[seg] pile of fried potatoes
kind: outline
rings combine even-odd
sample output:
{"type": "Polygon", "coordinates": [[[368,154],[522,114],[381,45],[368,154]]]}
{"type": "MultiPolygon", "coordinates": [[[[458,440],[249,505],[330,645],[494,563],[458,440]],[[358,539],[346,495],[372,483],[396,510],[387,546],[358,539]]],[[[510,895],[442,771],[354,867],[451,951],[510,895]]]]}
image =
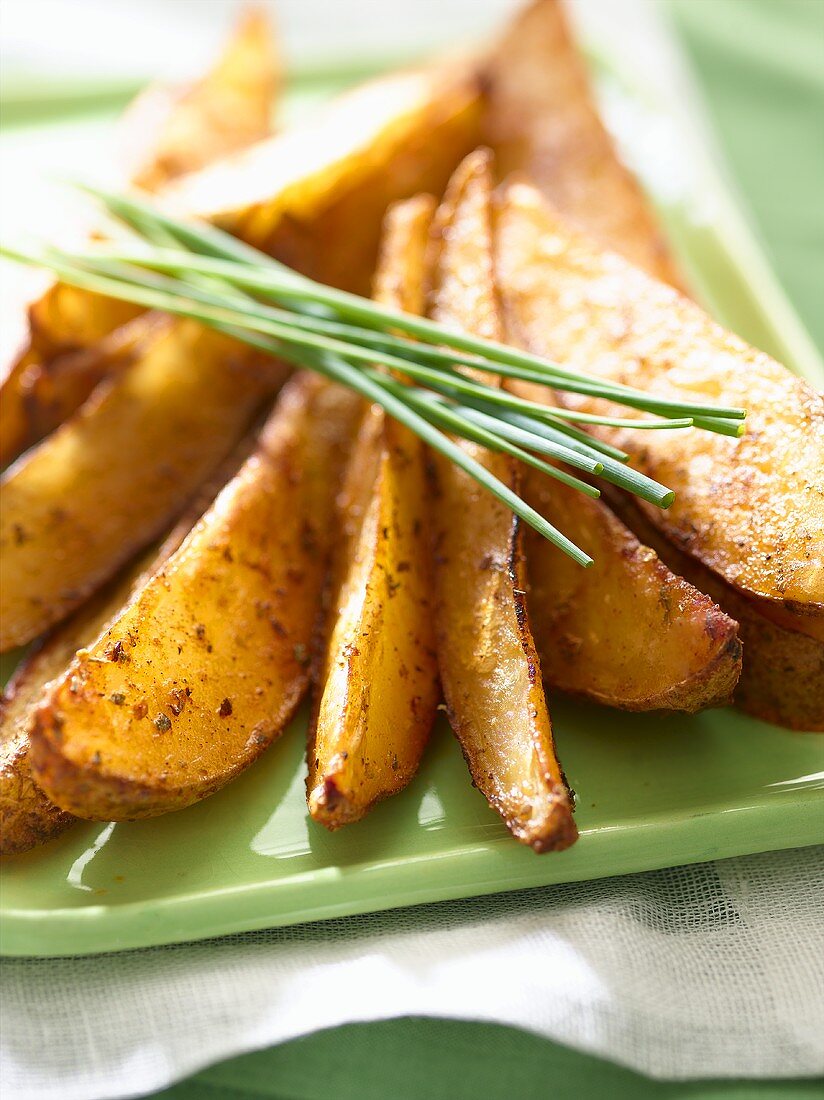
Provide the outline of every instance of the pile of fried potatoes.
{"type": "MultiPolygon", "coordinates": [[[[584,571],[396,421],[321,377],[288,369],[189,320],[148,313],[54,282],[30,308],[28,338],[1,382],[0,640],[4,651],[28,645],[4,696],[0,718],[0,822],[3,854],[22,852],[54,837],[78,819],[130,820],[180,809],[220,789],[279,737],[307,691],[312,693],[306,796],[311,817],[332,829],[354,821],[413,779],[442,700],[475,783],[515,837],[539,852],[564,849],[577,839],[572,803],[556,753],[546,693],[564,692],[626,710],[695,711],[734,702],[752,715],[799,730],[824,730],[824,400],[811,387],[713,322],[687,296],[638,185],[619,161],[594,105],[586,74],[556,0],[535,0],[490,48],[370,82],[342,96],[295,129],[272,133],[272,106],[282,83],[278,50],[264,18],[249,14],[210,73],[188,89],[150,89],[127,115],[130,180],[182,212],[205,218],[312,277],[414,313],[662,394],[745,406],[748,430],[737,440],[699,431],[638,433],[601,427],[602,438],[631,452],[636,467],[677,491],[666,513],[613,491],[596,501],[473,443],[459,442],[596,559],[584,571]]],[[[606,403],[507,381],[524,396],[598,412],[606,403]]]]}

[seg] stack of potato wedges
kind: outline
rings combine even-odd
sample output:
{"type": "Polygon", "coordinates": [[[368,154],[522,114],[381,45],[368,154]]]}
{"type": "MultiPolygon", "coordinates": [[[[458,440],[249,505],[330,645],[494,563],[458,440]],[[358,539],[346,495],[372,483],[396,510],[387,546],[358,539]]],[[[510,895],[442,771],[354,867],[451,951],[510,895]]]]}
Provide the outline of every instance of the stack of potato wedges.
{"type": "MultiPolygon", "coordinates": [[[[308,691],[312,695],[306,796],[311,817],[331,829],[357,820],[413,780],[442,701],[475,783],[515,837],[538,852],[564,849],[576,840],[573,804],[557,755],[550,714],[553,692],[563,692],[625,710],[691,711],[734,703],[758,718],[803,731],[824,731],[824,398],[811,387],[713,322],[686,295],[646,201],[612,148],[558,1],[535,0],[489,49],[368,82],[289,131],[272,133],[273,104],[282,83],[278,50],[265,19],[247,16],[214,69],[190,89],[153,89],[129,113],[132,182],[189,215],[205,218],[312,277],[414,313],[652,391],[743,406],[749,411],[744,437],[597,428],[642,470],[676,490],[676,503],[665,512],[613,491],[597,501],[471,442],[459,443],[596,559],[584,571],[382,410],[317,376],[288,369],[191,321],[150,313],[53,282],[29,310],[29,337],[0,383],[0,452],[4,465],[0,527],[0,639],[3,651],[26,646],[0,709],[0,823],[3,854],[21,852],[55,837],[77,819],[130,820],[180,809],[219,790],[279,737],[308,691]]],[[[533,399],[601,412],[603,403],[488,376],[533,399]]]]}

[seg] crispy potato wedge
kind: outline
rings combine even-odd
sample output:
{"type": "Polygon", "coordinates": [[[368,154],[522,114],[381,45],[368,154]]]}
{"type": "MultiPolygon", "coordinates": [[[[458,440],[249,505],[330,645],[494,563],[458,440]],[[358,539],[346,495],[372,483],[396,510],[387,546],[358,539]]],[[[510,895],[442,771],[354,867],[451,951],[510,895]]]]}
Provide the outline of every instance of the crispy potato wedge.
{"type": "Polygon", "coordinates": [[[422,191],[440,194],[457,162],[477,144],[482,102],[480,83],[474,63],[454,60],[427,69],[393,74],[367,83],[339,97],[309,120],[239,155],[178,181],[170,190],[170,199],[181,209],[205,217],[298,270],[330,284],[368,295],[377,259],[382,219],[388,205],[422,191]]]}
{"type": "Polygon", "coordinates": [[[2,480],[3,507],[0,516],[0,650],[27,643],[70,613],[138,551],[162,533],[196,490],[217,468],[236,445],[266,392],[272,390],[249,365],[251,356],[238,345],[191,322],[167,322],[146,317],[143,343],[135,352],[135,360],[66,423],[7,470],[2,480]]]}
{"type": "Polygon", "coordinates": [[[361,408],[357,398],[312,376],[303,375],[290,382],[262,433],[259,446],[166,565],[148,581],[128,607],[92,647],[80,651],[66,674],[52,683],[34,714],[30,733],[33,778],[54,803],[82,818],[124,820],[155,815],[183,807],[214,792],[250,763],[282,732],[309,683],[309,653],[325,571],[338,469],[361,408]]]}
{"type": "MultiPolygon", "coordinates": [[[[676,286],[681,282],[640,188],[624,168],[600,119],[587,83],[585,67],[575,48],[557,0],[537,0],[515,23],[492,59],[488,75],[490,103],[485,123],[486,138],[494,147],[504,171],[524,171],[559,211],[652,276],[676,286]]],[[[741,623],[741,636],[745,643],[743,673],[736,691],[736,703],[754,715],[802,730],[821,722],[821,643],[778,627],[696,561],[667,543],[658,546],[662,560],[710,595],[741,623]]],[[[626,532],[621,532],[615,549],[626,543],[626,532]]],[[[584,515],[592,510],[581,502],[584,515]]],[[[599,548],[600,561],[608,547],[599,548]]]]}
{"type": "MultiPolygon", "coordinates": [[[[340,503],[338,528],[344,530],[333,572],[328,636],[318,670],[315,706],[308,749],[307,801],[312,818],[332,829],[362,818],[376,802],[402,790],[415,774],[437,713],[440,695],[431,591],[427,479],[423,445],[415,435],[375,406],[368,410],[352,455],[340,503]]],[[[394,207],[388,214],[376,285],[376,298],[396,308],[419,314],[423,312],[424,260],[435,199],[421,196],[394,207]]]]}
{"type": "Polygon", "coordinates": [[[694,558],[668,541],[626,495],[610,491],[610,502],[623,521],[675,571],[713,598],[737,619],[745,657],[741,676],[734,693],[734,703],[750,715],[799,731],[824,732],[824,643],[801,633],[786,630],[760,614],[758,607],[694,558]]]}
{"type": "MultiPolygon", "coordinates": [[[[124,145],[128,148],[129,179],[144,189],[157,190],[182,173],[192,171],[269,135],[275,96],[281,81],[281,66],[270,25],[261,11],[252,8],[241,22],[216,66],[200,81],[186,89],[154,84],[138,97],[124,118],[124,145]]],[[[0,387],[0,467],[6,465],[77,410],[100,379],[99,366],[111,361],[94,346],[141,312],[141,308],[50,280],[28,309],[28,334],[21,335],[22,345],[14,348],[0,387]]]]}
{"type": "MultiPolygon", "coordinates": [[[[526,602],[526,582],[520,525],[511,512],[450,461],[432,454],[436,490],[433,501],[436,611],[439,665],[450,721],[460,742],[475,783],[515,836],[538,852],[567,848],[577,837],[570,798],[557,757],[526,602]]],[[[434,273],[431,313],[440,322],[490,338],[500,337],[500,323],[492,276],[490,165],[488,156],[480,152],[466,159],[451,183],[439,217],[438,263],[434,273]]],[[[519,481],[514,461],[465,441],[464,448],[503,481],[515,488],[519,481]]]]}
{"type": "Polygon", "coordinates": [[[585,64],[572,38],[559,0],[535,0],[517,16],[486,64],[488,106],[484,120],[484,140],[493,148],[501,175],[523,171],[564,216],[658,279],[679,286],[679,276],[637,180],[621,162],[596,107],[585,64]]]}
{"type": "MultiPolygon", "coordinates": [[[[177,207],[210,218],[292,266],[334,285],[368,294],[376,258],[382,217],[389,204],[421,191],[441,192],[455,164],[476,144],[481,108],[480,82],[470,65],[451,63],[440,68],[380,78],[340,97],[311,120],[259,144],[211,169],[189,175],[172,189],[177,207]]],[[[5,409],[0,417],[0,465],[8,463],[45,431],[41,422],[33,433],[30,410],[41,374],[35,367],[58,354],[84,349],[137,312],[133,309],[57,283],[33,307],[33,346],[23,349],[3,389],[5,409]]],[[[59,422],[44,416],[49,429],[59,422]]]]}
{"type": "Polygon", "coordinates": [[[551,687],[622,709],[641,711],[662,709],[692,712],[729,703],[741,672],[742,647],[738,637],[738,625],[708,597],[668,569],[652,549],[644,545],[605,504],[582,495],[529,467],[522,472],[525,499],[593,557],[595,564],[585,571],[531,528],[524,531],[531,617],[545,682],[551,687]]]}
{"type": "Polygon", "coordinates": [[[159,190],[172,179],[197,170],[225,155],[264,139],[272,133],[275,102],[283,81],[282,62],[271,23],[261,8],[250,8],[245,11],[216,64],[202,79],[188,86],[153,85],[137,97],[125,114],[121,124],[123,148],[129,177],[136,186],[151,191],[159,190]]]}
{"type": "Polygon", "coordinates": [[[79,649],[91,647],[106,627],[123,611],[129,601],[178,548],[219,492],[249,455],[257,441],[257,433],[251,433],[207,483],[200,487],[183,514],[160,545],[141,555],[65,622],[49,633],[18,665],[0,699],[0,856],[17,854],[52,839],[74,823],[76,818],[53,804],[35,782],[31,773],[29,728],[33,709],[42,698],[47,684],[65,673],[79,649]]]}
{"type": "MultiPolygon", "coordinates": [[[[511,329],[523,345],[597,375],[666,396],[743,406],[748,410],[745,434],[739,440],[699,431],[633,433],[630,429],[599,429],[608,440],[633,454],[637,467],[676,491],[676,503],[666,511],[643,505],[646,516],[667,538],[756,604],[762,615],[781,626],[824,640],[824,397],[776,363],[714,323],[692,302],[570,229],[531,186],[518,182],[506,187],[498,219],[498,271],[511,329]]],[[[563,394],[564,403],[602,412],[610,404],[563,394]]]]}

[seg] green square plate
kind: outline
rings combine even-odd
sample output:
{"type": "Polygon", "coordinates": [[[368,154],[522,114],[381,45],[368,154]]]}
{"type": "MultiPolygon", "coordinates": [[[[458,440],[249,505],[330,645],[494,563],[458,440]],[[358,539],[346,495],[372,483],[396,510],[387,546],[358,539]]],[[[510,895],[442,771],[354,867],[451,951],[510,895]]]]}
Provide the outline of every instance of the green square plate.
{"type": "MultiPolygon", "coordinates": [[[[553,699],[553,716],[564,767],[579,799],[580,842],[567,853],[539,856],[513,842],[470,781],[458,748],[445,724],[438,727],[419,776],[405,793],[378,807],[365,821],[331,835],[308,820],[303,791],[304,714],[262,760],[223,792],[182,812],[137,824],[81,824],[44,848],[6,863],[0,872],[0,948],[9,955],[75,955],[171,943],[260,928],[525,887],[607,876],[770,849],[807,845],[824,840],[824,743],[815,735],[787,732],[726,709],[690,717],[639,716],[553,699]]],[[[698,223],[686,200],[661,206],[669,234],[702,297],[717,316],[812,380],[824,385],[822,363],[773,279],[726,190],[711,172],[716,218],[698,223]]],[[[638,110],[627,134],[629,155],[644,149],[645,112],[638,110]]],[[[606,95],[626,96],[626,89],[607,88],[606,95]]]]}

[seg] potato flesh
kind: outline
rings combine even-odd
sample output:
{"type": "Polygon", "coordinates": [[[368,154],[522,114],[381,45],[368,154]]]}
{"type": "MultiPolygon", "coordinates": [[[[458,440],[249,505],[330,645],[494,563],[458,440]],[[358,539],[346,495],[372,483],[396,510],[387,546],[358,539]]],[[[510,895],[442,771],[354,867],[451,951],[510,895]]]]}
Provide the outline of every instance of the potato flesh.
{"type": "MultiPolygon", "coordinates": [[[[308,753],[307,799],[312,818],[332,829],[361,818],[377,801],[401,790],[416,773],[440,700],[431,593],[427,483],[423,447],[418,438],[374,405],[367,414],[351,459],[339,511],[339,524],[343,529],[339,561],[335,564],[330,617],[332,624],[317,678],[319,687],[308,753]]],[[[395,208],[388,216],[375,296],[391,307],[422,313],[424,258],[434,201],[421,196],[395,208]]]]}
{"type": "MultiPolygon", "coordinates": [[[[644,514],[667,538],[760,606],[762,614],[819,640],[824,633],[824,399],[805,383],[710,320],[696,305],[570,230],[530,186],[520,183],[508,187],[499,218],[499,274],[510,326],[526,347],[606,379],[626,383],[662,396],[746,407],[748,415],[744,437],[736,440],[701,431],[635,432],[629,429],[598,429],[609,441],[632,453],[635,466],[675,490],[676,503],[666,511],[642,503],[644,514]]],[[[564,394],[564,404],[601,413],[614,405],[564,394]]]]}
{"type": "MultiPolygon", "coordinates": [[[[504,820],[513,835],[539,852],[568,847],[577,836],[567,789],[555,752],[553,736],[526,606],[526,583],[520,526],[511,512],[450,461],[432,454],[436,485],[433,507],[439,669],[451,724],[460,742],[475,783],[504,820]]],[[[482,153],[466,160],[452,181],[441,212],[441,234],[431,311],[436,320],[493,339],[501,335],[492,276],[489,161],[482,153]]],[[[518,474],[513,460],[464,441],[462,447],[504,482],[517,490],[518,474]]]]}
{"type": "Polygon", "coordinates": [[[93,647],[80,651],[66,675],[54,682],[33,717],[31,758],[35,780],[57,805],[81,817],[105,820],[133,819],[178,809],[213,793],[256,758],[283,730],[307,686],[309,654],[325,568],[337,469],[359,411],[357,398],[314,377],[302,376],[289,385],[261,437],[261,444],[163,569],[158,572],[93,647]]]}
{"type": "Polygon", "coordinates": [[[621,162],[597,110],[586,67],[567,26],[559,0],[535,0],[517,16],[487,63],[485,74],[489,104],[484,117],[484,140],[494,149],[500,177],[522,171],[564,216],[659,280],[679,286],[679,275],[636,179],[621,162]]]}
{"type": "Polygon", "coordinates": [[[267,390],[250,367],[249,351],[191,322],[159,323],[149,327],[135,361],[68,422],[10,467],[2,480],[3,506],[0,522],[0,646],[3,650],[27,643],[71,612],[137,551],[162,533],[197,489],[234,448],[267,390]]]}

